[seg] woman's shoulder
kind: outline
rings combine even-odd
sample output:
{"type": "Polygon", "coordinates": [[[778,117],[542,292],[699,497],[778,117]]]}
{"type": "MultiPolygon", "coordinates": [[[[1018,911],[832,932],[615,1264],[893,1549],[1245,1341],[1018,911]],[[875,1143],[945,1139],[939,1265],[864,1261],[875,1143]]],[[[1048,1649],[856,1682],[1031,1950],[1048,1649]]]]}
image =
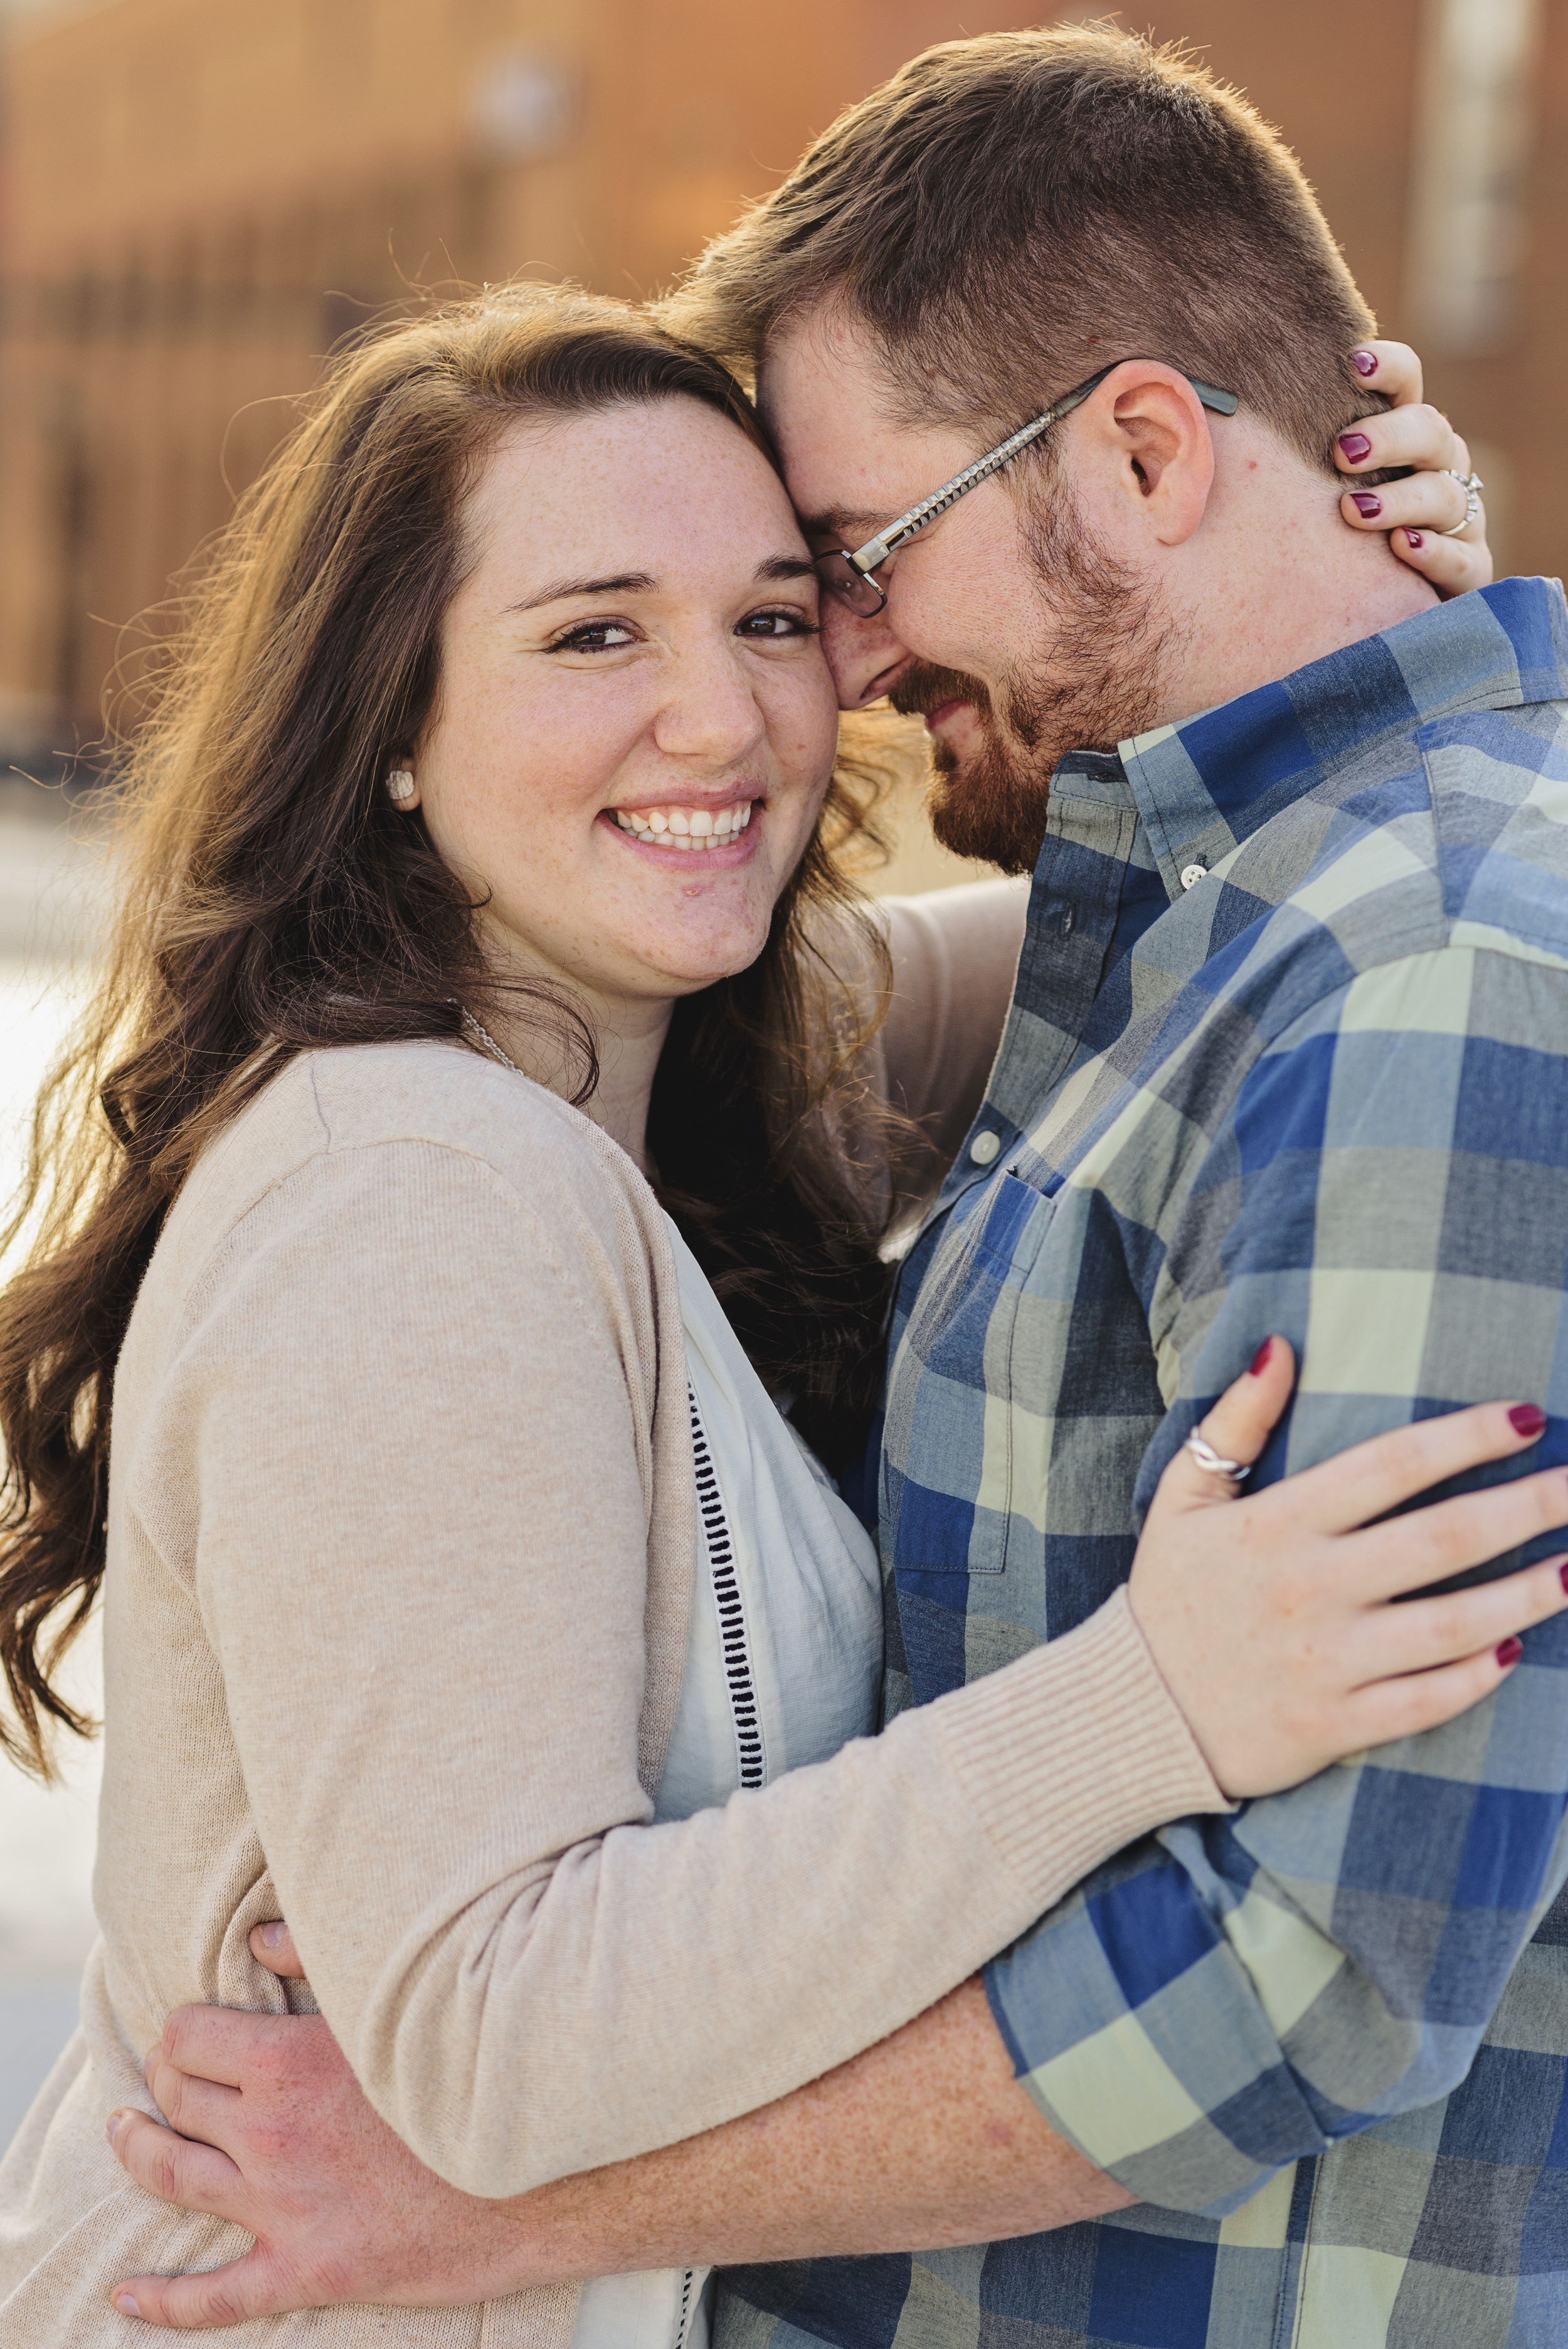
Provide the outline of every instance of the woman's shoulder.
{"type": "Polygon", "coordinates": [[[454,1042],[417,1040],[313,1050],[299,1054],[265,1084],[201,1154],[175,1213],[179,1222],[211,1235],[235,1228],[264,1200],[290,1184],[316,1196],[364,1180],[366,1158],[379,1162],[377,1180],[439,1178],[506,1187],[551,1224],[613,1224],[645,1255],[649,1230],[664,1235],[653,1193],[629,1157],[579,1111],[535,1082],[454,1042]]]}

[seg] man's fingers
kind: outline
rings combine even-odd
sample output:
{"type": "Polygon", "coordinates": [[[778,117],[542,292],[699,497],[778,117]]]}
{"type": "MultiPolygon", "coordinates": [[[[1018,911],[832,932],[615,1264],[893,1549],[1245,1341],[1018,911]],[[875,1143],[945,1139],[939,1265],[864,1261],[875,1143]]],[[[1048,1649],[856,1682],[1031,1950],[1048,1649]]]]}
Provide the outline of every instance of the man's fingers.
{"type": "MultiPolygon", "coordinates": [[[[1439,1484],[1491,1461],[1515,1456],[1538,1441],[1546,1425],[1544,1415],[1532,1405],[1495,1403],[1470,1407],[1393,1429],[1304,1471],[1274,1491],[1284,1495],[1304,1522],[1325,1533],[1341,1533],[1366,1526],[1439,1484]]],[[[1406,1581],[1393,1579],[1370,1596],[1387,1596],[1392,1590],[1419,1588],[1422,1578],[1418,1573],[1406,1581]]],[[[1474,1563],[1510,1547],[1506,1540],[1464,1562],[1474,1563]]],[[[1438,1568],[1424,1578],[1434,1579],[1451,1568],[1438,1568]]]]}
{"type": "Polygon", "coordinates": [[[261,1964],[281,1978],[305,1979],[305,1973],[294,1942],[291,1930],[285,1920],[274,1920],[254,1928],[248,1938],[252,1953],[261,1964]]]}
{"type": "Polygon", "coordinates": [[[1345,1545],[1345,1561],[1357,1588],[1368,1599],[1390,1599],[1479,1566],[1568,1524],[1568,1472],[1555,1468],[1504,1485],[1491,1486],[1402,1516],[1355,1536],[1345,1545]]]}
{"type": "Polygon", "coordinates": [[[241,2172],[226,2154],[208,2145],[191,2141],[135,2108],[121,2108],[108,2122],[109,2142],[118,2159],[136,2183],[159,2199],[189,2210],[222,2217],[230,2216],[233,2197],[243,2189],[241,2172]]]}
{"type": "Polygon", "coordinates": [[[254,2081],[259,2071],[273,2069],[289,2057],[305,2017],[267,2015],[237,2009],[196,2005],[177,2008],[166,2021],[161,2045],[163,2057],[181,2072],[232,2087],[254,2081]]]}
{"type": "MultiPolygon", "coordinates": [[[[1249,1369],[1232,1383],[1207,1413],[1197,1432],[1220,1457],[1248,1465],[1257,1459],[1290,1397],[1295,1373],[1295,1355],[1287,1340],[1274,1335],[1262,1341],[1249,1369]]],[[[1153,1507],[1195,1507],[1233,1499],[1243,1487],[1213,1471],[1206,1470],[1185,1444],[1162,1475],[1153,1507]]]]}
{"type": "Polygon", "coordinates": [[[240,2092],[171,2065],[160,2047],[154,2050],[144,2065],[144,2076],[152,2097],[166,2119],[183,2135],[199,2137],[222,2147],[225,2144],[224,2123],[238,2113],[241,2103],[240,2092]]]}
{"type": "Polygon", "coordinates": [[[144,2276],[127,2279],[114,2285],[110,2297],[121,2314],[163,2329],[188,2330],[228,2326],[305,2305],[303,2299],[287,2292],[285,2280],[273,2255],[258,2244],[242,2260],[204,2273],[173,2277],[144,2276]]]}
{"type": "Polygon", "coordinates": [[[1423,402],[1424,391],[1422,364],[1418,354],[1407,344],[1382,338],[1374,338],[1357,347],[1351,359],[1357,377],[1370,390],[1377,392],[1399,405],[1423,402]]]}

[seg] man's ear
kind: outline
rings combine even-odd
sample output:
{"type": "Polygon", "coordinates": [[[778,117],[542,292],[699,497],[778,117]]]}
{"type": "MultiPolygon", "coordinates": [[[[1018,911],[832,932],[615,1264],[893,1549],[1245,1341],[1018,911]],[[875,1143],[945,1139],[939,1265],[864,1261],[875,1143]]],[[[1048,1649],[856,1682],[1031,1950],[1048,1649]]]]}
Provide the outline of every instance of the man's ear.
{"type": "Polygon", "coordinates": [[[1116,368],[1084,407],[1084,425],[1098,456],[1111,460],[1114,492],[1130,509],[1127,516],[1161,545],[1178,546],[1191,537],[1203,519],[1216,469],[1209,420],[1195,391],[1177,370],[1155,362],[1130,361],[1116,368]]]}

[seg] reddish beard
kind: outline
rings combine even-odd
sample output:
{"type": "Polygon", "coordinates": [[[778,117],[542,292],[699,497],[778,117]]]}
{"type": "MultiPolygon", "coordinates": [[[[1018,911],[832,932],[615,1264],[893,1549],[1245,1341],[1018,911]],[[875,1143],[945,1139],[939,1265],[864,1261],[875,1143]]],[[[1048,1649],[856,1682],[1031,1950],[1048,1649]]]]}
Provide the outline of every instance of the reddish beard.
{"type": "Polygon", "coordinates": [[[936,839],[959,856],[985,861],[1010,874],[1032,873],[1044,843],[1051,777],[1065,755],[1077,749],[1106,750],[1157,722],[1159,657],[1168,637],[1152,591],[1132,578],[1088,533],[1069,496],[1057,487],[1049,504],[1033,500],[1025,530],[1043,585],[1049,630],[1041,659],[1006,677],[995,698],[978,678],[919,662],[901,678],[889,698],[903,714],[926,713],[953,699],[973,706],[982,740],[963,761],[934,735],[929,812],[936,839]]]}

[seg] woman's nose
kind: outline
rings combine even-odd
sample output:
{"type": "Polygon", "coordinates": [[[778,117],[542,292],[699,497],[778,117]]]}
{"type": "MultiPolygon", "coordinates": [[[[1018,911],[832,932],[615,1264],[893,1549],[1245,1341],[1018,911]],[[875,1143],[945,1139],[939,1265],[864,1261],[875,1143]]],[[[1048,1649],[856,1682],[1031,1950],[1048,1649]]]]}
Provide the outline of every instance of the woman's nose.
{"type": "Polygon", "coordinates": [[[824,594],[821,602],[821,643],[841,709],[853,709],[888,690],[894,673],[910,658],[909,651],[889,625],[886,609],[868,618],[856,615],[834,596],[824,594]]]}
{"type": "Polygon", "coordinates": [[[654,731],[657,746],[669,756],[701,757],[721,765],[743,758],[766,737],[767,721],[740,659],[727,649],[682,659],[671,681],[671,688],[655,718],[654,731]]]}

